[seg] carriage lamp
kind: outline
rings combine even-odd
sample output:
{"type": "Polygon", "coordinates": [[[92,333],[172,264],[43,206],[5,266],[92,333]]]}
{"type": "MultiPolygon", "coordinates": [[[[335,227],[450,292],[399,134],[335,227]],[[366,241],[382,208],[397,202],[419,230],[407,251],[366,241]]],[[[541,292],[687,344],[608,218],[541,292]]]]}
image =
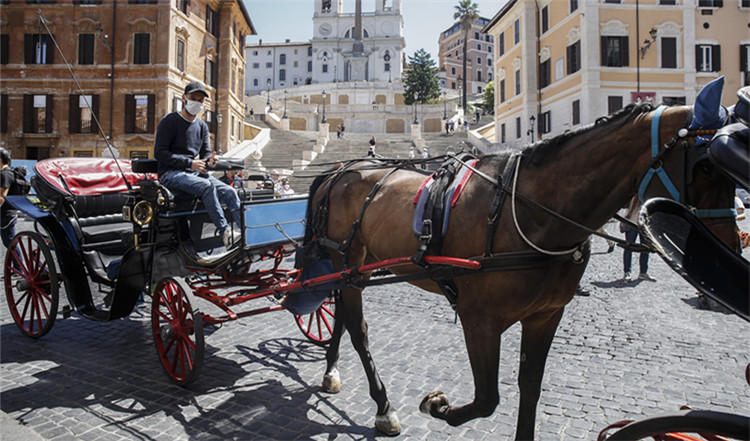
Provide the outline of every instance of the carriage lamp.
{"type": "Polygon", "coordinates": [[[652,27],[649,32],[651,39],[645,39],[642,46],[639,48],[641,56],[641,59],[645,58],[645,55],[648,50],[651,46],[656,40],[657,35],[657,31],[656,29],[652,27]]]}
{"type": "Polygon", "coordinates": [[[139,202],[134,206],[133,211],[133,219],[138,226],[142,226],[150,222],[152,218],[153,214],[153,209],[151,205],[148,201],[143,200],[139,202]]]}

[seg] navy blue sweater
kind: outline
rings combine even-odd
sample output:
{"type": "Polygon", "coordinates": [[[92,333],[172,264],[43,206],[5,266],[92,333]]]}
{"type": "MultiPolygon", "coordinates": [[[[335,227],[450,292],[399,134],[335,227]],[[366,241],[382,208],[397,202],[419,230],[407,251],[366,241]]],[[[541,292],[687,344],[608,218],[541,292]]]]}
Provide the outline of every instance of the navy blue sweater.
{"type": "Polygon", "coordinates": [[[207,159],[211,154],[211,149],[209,145],[209,133],[207,124],[197,117],[193,122],[188,122],[177,112],[172,112],[164,117],[159,124],[156,133],[154,154],[158,162],[158,175],[170,170],[187,170],[191,168],[192,161],[196,156],[200,159],[207,159]]]}

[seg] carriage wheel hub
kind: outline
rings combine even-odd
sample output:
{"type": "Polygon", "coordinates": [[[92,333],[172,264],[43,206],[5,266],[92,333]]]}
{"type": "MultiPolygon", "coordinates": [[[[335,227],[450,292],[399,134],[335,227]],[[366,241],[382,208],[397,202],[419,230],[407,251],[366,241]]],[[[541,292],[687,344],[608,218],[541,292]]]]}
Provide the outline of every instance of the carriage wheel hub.
{"type": "Polygon", "coordinates": [[[168,341],[173,339],[175,335],[175,333],[173,327],[169,324],[165,324],[160,326],[160,336],[163,342],[164,341],[168,341]]]}

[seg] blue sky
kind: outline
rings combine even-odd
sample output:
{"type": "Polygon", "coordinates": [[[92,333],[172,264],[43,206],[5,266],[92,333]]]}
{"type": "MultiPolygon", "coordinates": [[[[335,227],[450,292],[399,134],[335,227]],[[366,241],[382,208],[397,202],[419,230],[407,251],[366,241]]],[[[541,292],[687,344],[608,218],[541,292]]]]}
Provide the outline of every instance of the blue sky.
{"type": "MultiPolygon", "coordinates": [[[[243,0],[258,35],[248,37],[248,43],[255,44],[260,39],[269,43],[288,40],[299,42],[310,40],[313,32],[312,20],[314,0],[243,0]]],[[[402,0],[402,12],[404,21],[405,53],[412,56],[418,49],[423,48],[432,54],[433,59],[437,60],[439,33],[453,24],[453,12],[458,0],[402,0]]],[[[474,0],[482,17],[491,18],[497,13],[507,0],[474,0]]],[[[375,0],[363,0],[363,11],[374,11],[375,0]]],[[[344,0],[344,11],[354,11],[354,0],[344,0]]]]}

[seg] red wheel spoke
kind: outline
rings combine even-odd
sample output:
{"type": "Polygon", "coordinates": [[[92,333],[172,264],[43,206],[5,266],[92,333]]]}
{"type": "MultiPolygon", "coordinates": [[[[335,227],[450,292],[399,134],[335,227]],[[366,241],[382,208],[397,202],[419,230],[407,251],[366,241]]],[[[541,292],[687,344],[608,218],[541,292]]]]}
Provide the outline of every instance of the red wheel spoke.
{"type": "Polygon", "coordinates": [[[319,319],[322,320],[325,325],[328,332],[332,334],[332,327],[329,322],[327,318],[323,315],[322,311],[318,313],[319,319]]]}

